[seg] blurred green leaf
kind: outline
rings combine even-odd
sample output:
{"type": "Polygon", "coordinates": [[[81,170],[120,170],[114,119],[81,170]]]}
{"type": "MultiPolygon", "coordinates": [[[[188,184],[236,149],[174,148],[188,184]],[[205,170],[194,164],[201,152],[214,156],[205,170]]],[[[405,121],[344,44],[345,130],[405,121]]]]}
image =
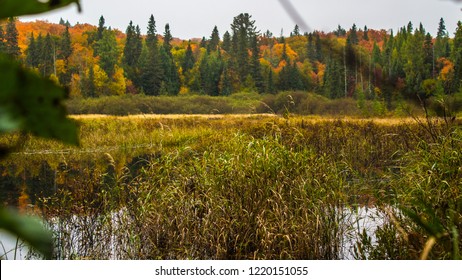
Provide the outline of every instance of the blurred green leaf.
{"type": "Polygon", "coordinates": [[[52,252],[53,248],[52,243],[52,235],[49,231],[44,228],[42,223],[37,219],[31,216],[25,216],[20,214],[13,210],[0,208],[0,227],[14,234],[22,240],[26,242],[31,246],[39,251],[46,259],[50,259],[52,256],[52,252]]]}
{"type": "Polygon", "coordinates": [[[66,96],[65,90],[49,80],[43,79],[33,72],[23,68],[20,64],[0,55],[0,99],[0,133],[7,132],[14,129],[32,133],[34,135],[41,137],[58,140],[68,144],[78,145],[78,132],[76,123],[66,117],[66,111],[62,102],[66,96]]]}
{"type": "Polygon", "coordinates": [[[80,12],[80,7],[79,0],[40,0],[20,0],[22,1],[14,0],[0,0],[0,18],[6,18],[19,16],[24,15],[43,13],[48,11],[66,6],[72,3],[76,3],[80,12]]]}

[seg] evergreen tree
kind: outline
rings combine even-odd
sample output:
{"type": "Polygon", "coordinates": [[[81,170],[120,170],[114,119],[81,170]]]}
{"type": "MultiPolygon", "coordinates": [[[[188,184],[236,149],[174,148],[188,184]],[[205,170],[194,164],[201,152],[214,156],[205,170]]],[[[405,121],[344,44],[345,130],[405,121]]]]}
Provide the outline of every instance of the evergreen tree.
{"type": "Polygon", "coordinates": [[[250,39],[257,35],[257,30],[256,32],[255,22],[249,14],[245,13],[237,16],[233,19],[233,23],[231,25],[231,29],[233,33],[232,42],[232,53],[234,61],[233,65],[234,69],[239,75],[241,82],[245,80],[248,74],[250,74],[249,53],[250,39]]]}
{"type": "Polygon", "coordinates": [[[127,78],[133,82],[136,87],[140,87],[140,73],[139,60],[141,55],[142,47],[142,40],[139,27],[137,24],[136,28],[131,20],[126,30],[126,41],[123,52],[123,66],[124,72],[127,78]]]}
{"type": "Polygon", "coordinates": [[[200,48],[206,48],[207,46],[207,41],[205,37],[202,37],[202,39],[200,43],[200,48]]]}
{"type": "Polygon", "coordinates": [[[14,18],[10,18],[7,23],[6,30],[4,37],[5,41],[5,53],[9,55],[14,58],[19,58],[20,54],[21,54],[20,49],[18,45],[18,31],[16,28],[16,21],[14,18]]]}
{"type": "Polygon", "coordinates": [[[141,62],[141,82],[142,88],[147,95],[157,95],[159,94],[162,81],[163,77],[162,67],[158,47],[158,41],[156,31],[156,25],[155,20],[152,14],[148,23],[148,29],[146,39],[146,47],[140,58],[141,62]]]}
{"type": "Polygon", "coordinates": [[[168,23],[165,26],[164,35],[164,39],[163,46],[167,54],[171,55],[171,48],[172,50],[171,42],[173,38],[171,34],[170,27],[168,23]]]}
{"type": "Polygon", "coordinates": [[[346,36],[347,33],[346,30],[339,25],[338,24],[337,30],[333,32],[337,37],[342,37],[346,36]]]}
{"type": "Polygon", "coordinates": [[[98,27],[97,30],[97,34],[96,41],[102,40],[103,38],[104,31],[106,30],[105,24],[105,20],[103,16],[101,14],[99,21],[98,27]]]}
{"type": "Polygon", "coordinates": [[[354,23],[351,29],[350,28],[349,34],[347,40],[348,41],[349,41],[351,45],[357,45],[359,42],[357,31],[356,23],[355,25],[354,23]]]}
{"type": "Polygon", "coordinates": [[[369,31],[367,26],[364,26],[363,40],[368,41],[369,41],[369,35],[368,37],[369,32],[368,34],[369,31]]]}
{"type": "Polygon", "coordinates": [[[462,22],[458,21],[456,30],[453,41],[453,47],[451,55],[451,58],[454,64],[454,82],[451,89],[451,92],[462,92],[462,22]]]}
{"type": "Polygon", "coordinates": [[[207,47],[207,51],[209,52],[218,50],[217,49],[220,41],[219,32],[217,26],[215,26],[213,30],[209,41],[207,47]]]}
{"type": "Polygon", "coordinates": [[[172,48],[171,43],[172,37],[169,26],[170,25],[166,24],[164,34],[164,42],[161,48],[160,53],[160,58],[162,65],[162,69],[164,74],[162,80],[164,84],[165,90],[167,94],[174,95],[178,94],[180,87],[180,81],[177,68],[172,55],[171,50],[172,48]]]}
{"type": "Polygon", "coordinates": [[[177,68],[170,52],[166,48],[165,43],[160,49],[160,61],[161,59],[163,73],[162,82],[164,86],[164,93],[171,95],[177,95],[180,89],[180,82],[177,68]]]}
{"type": "Polygon", "coordinates": [[[53,74],[54,74],[55,70],[54,68],[55,64],[55,45],[49,33],[47,33],[46,38],[42,40],[40,35],[38,41],[41,47],[40,52],[40,63],[39,68],[40,72],[44,77],[48,77],[53,74]],[[43,41],[43,44],[40,42],[43,41]]]}
{"type": "Polygon", "coordinates": [[[115,71],[115,66],[117,65],[119,58],[119,51],[116,39],[115,33],[111,30],[104,30],[102,39],[97,42],[96,48],[100,58],[99,64],[110,79],[114,75],[115,71]]]}
{"type": "Polygon", "coordinates": [[[266,92],[271,94],[275,94],[276,93],[276,89],[273,76],[274,75],[272,70],[270,66],[268,69],[268,71],[266,83],[266,92]]]}
{"type": "Polygon", "coordinates": [[[434,47],[435,57],[435,61],[442,57],[448,57],[449,55],[448,48],[449,50],[449,36],[446,29],[445,23],[443,18],[440,19],[440,20],[434,47]]]}
{"type": "Polygon", "coordinates": [[[298,36],[302,35],[300,33],[300,29],[298,25],[295,25],[294,29],[290,34],[291,38],[293,36],[298,36]]]}
{"type": "Polygon", "coordinates": [[[134,26],[132,21],[130,21],[129,25],[126,30],[126,41],[124,46],[123,55],[123,61],[124,65],[131,67],[132,67],[136,65],[138,61],[140,53],[139,54],[135,53],[137,52],[136,35],[135,26],[134,26]]]}
{"type": "Polygon", "coordinates": [[[229,53],[231,50],[231,36],[229,32],[227,31],[226,31],[223,36],[223,38],[222,49],[229,53]]]}
{"type": "Polygon", "coordinates": [[[316,61],[317,57],[316,53],[316,49],[314,39],[313,33],[309,33],[307,37],[307,56],[310,62],[312,63],[316,61]]]}
{"type": "Polygon", "coordinates": [[[73,51],[71,41],[71,37],[69,32],[69,28],[70,27],[66,26],[65,30],[61,36],[61,40],[60,47],[59,57],[65,60],[67,66],[69,58],[72,54],[73,51]]]}
{"type": "Polygon", "coordinates": [[[316,31],[315,36],[315,40],[316,56],[316,60],[320,62],[323,62],[324,58],[323,59],[322,47],[322,43],[321,38],[318,31],[317,33],[316,31]]]}
{"type": "Polygon", "coordinates": [[[185,57],[182,65],[183,73],[185,73],[192,69],[194,67],[195,61],[191,46],[191,41],[189,41],[188,44],[185,54],[185,57]]]}
{"type": "Polygon", "coordinates": [[[342,68],[338,62],[333,58],[328,59],[324,76],[323,88],[324,94],[328,97],[333,98],[337,98],[344,97],[345,92],[344,91],[345,85],[342,68]]]}
{"type": "Polygon", "coordinates": [[[59,79],[60,84],[65,86],[69,86],[71,81],[71,72],[69,69],[69,59],[71,56],[73,51],[72,47],[70,34],[69,32],[69,28],[66,24],[66,26],[65,30],[61,36],[59,47],[58,57],[64,61],[64,72],[60,73],[58,77],[59,79]]]}
{"type": "Polygon", "coordinates": [[[220,81],[222,76],[223,68],[223,62],[218,52],[214,52],[209,54],[205,53],[201,61],[200,66],[200,72],[201,86],[204,93],[208,95],[215,96],[219,95],[220,91],[220,81]]]}
{"type": "Polygon", "coordinates": [[[219,85],[220,95],[226,96],[230,95],[233,91],[231,77],[230,78],[231,75],[228,67],[227,64],[224,64],[222,73],[220,78],[219,85]]]}
{"type": "Polygon", "coordinates": [[[31,33],[28,46],[26,53],[26,65],[33,68],[38,68],[40,61],[40,48],[36,42],[35,38],[33,33],[31,33]]]}
{"type": "Polygon", "coordinates": [[[252,54],[250,60],[250,74],[254,81],[256,87],[259,93],[265,92],[264,91],[264,83],[261,71],[260,56],[260,48],[259,48],[257,36],[255,36],[251,38],[251,52],[252,54]]]}

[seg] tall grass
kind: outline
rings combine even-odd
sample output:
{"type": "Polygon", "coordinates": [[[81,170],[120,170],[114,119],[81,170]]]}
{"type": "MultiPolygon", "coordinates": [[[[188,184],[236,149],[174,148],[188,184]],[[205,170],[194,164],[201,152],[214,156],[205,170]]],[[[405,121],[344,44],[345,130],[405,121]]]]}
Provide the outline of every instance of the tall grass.
{"type": "MultiPolygon", "coordinates": [[[[81,119],[81,149],[75,149],[33,139],[24,142],[25,153],[13,154],[1,171],[19,185],[16,192],[25,193],[37,212],[48,220],[56,238],[56,258],[131,259],[339,259],[351,256],[371,259],[458,258],[460,249],[461,196],[460,191],[460,133],[456,128],[437,139],[418,123],[407,120],[372,120],[293,117],[289,115],[284,118],[257,115],[246,117],[119,118],[81,119]],[[382,218],[374,235],[358,229],[359,218],[355,210],[357,206],[375,208],[382,218]]],[[[445,123],[433,125],[443,131],[445,123]]]]}

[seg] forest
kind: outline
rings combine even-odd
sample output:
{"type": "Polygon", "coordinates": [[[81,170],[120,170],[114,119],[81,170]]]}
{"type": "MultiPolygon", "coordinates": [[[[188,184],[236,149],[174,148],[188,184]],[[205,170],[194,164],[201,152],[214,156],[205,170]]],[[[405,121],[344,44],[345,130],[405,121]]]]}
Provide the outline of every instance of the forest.
{"type": "Polygon", "coordinates": [[[168,24],[159,32],[153,15],[149,18],[146,32],[131,21],[124,32],[107,26],[103,15],[97,24],[71,24],[63,19],[57,24],[44,21],[22,22],[14,16],[39,13],[78,1],[73,0],[52,1],[48,4],[31,0],[27,9],[13,5],[0,12],[0,106],[0,227],[16,237],[11,247],[1,245],[0,259],[137,259],[318,260],[360,259],[365,260],[462,259],[462,135],[460,113],[462,106],[462,22],[458,22],[456,32],[449,35],[444,19],[440,19],[436,36],[410,22],[397,31],[375,30],[353,24],[348,30],[341,26],[331,32],[315,31],[303,34],[296,25],[289,36],[275,36],[270,31],[262,32],[249,14],[240,14],[232,19],[229,30],[222,33],[215,27],[203,38],[175,38],[168,24]],[[399,104],[421,106],[419,114],[397,115],[399,104]],[[429,114],[427,109],[433,109],[440,117],[429,114]]]}
{"type": "Polygon", "coordinates": [[[162,33],[158,32],[154,15],[149,18],[146,34],[131,20],[124,33],[105,25],[105,18],[101,16],[98,25],[82,24],[71,25],[68,21],[61,20],[58,24],[43,21],[21,22],[12,18],[0,24],[0,50],[16,58],[45,77],[49,77],[69,89],[71,98],[84,97],[84,98],[143,94],[149,96],[168,95],[172,96],[198,94],[213,96],[225,96],[240,92],[252,92],[262,94],[273,94],[285,91],[307,91],[330,99],[351,98],[358,100],[378,100],[390,107],[392,100],[423,100],[429,97],[461,94],[462,66],[462,23],[458,22],[455,34],[448,34],[443,17],[439,22],[436,37],[427,32],[422,24],[416,27],[410,22],[397,31],[374,30],[354,25],[347,30],[339,25],[337,30],[328,33],[316,31],[302,34],[299,27],[295,26],[289,37],[275,36],[269,31],[261,32],[250,14],[240,14],[231,21],[230,30],[221,35],[216,25],[208,37],[185,40],[174,38],[167,23],[162,33]]]}

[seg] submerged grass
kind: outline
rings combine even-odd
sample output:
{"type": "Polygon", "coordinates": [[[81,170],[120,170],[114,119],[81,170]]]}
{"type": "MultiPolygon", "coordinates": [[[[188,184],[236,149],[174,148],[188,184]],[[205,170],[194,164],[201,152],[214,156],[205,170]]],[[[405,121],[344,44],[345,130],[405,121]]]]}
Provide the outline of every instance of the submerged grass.
{"type": "MultiPolygon", "coordinates": [[[[1,167],[3,186],[9,185],[16,194],[4,196],[4,201],[21,206],[29,204],[48,221],[56,236],[56,258],[127,259],[338,259],[349,257],[375,259],[460,258],[461,203],[460,170],[461,133],[456,127],[448,131],[443,124],[433,124],[432,129],[439,129],[437,139],[418,123],[407,120],[374,120],[301,117],[280,118],[276,116],[255,115],[218,117],[197,116],[183,117],[130,117],[80,118],[82,148],[76,149],[34,139],[21,140],[25,152],[14,154],[1,167]],[[354,209],[359,206],[376,208],[382,217],[374,234],[358,228],[359,218],[354,209]]],[[[12,137],[1,141],[11,144],[19,139],[12,137]]]]}

